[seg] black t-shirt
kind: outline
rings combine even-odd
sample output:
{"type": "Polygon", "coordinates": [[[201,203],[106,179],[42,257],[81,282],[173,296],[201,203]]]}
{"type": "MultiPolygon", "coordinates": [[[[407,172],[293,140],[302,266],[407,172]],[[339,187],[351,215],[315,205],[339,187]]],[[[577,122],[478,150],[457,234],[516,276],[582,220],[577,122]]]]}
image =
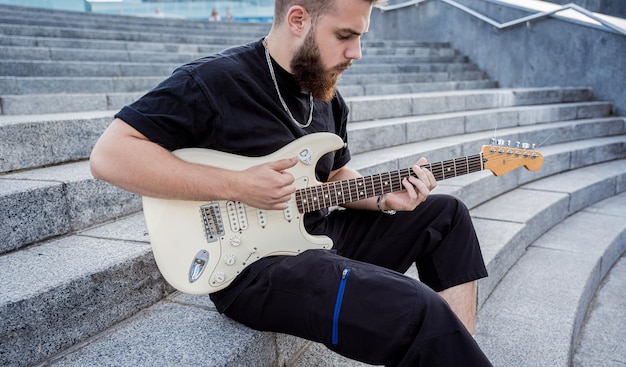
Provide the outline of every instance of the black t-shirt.
{"type": "MultiPolygon", "coordinates": [[[[218,54],[200,59],[179,68],[167,79],[131,105],[125,107],[116,115],[151,140],[170,150],[191,147],[207,148],[240,155],[254,157],[264,156],[275,151],[299,137],[315,132],[333,132],[347,142],[346,126],[348,113],[348,107],[338,92],[330,102],[314,101],[313,121],[306,129],[293,123],[280,101],[270,74],[262,42],[258,41],[225,50],[218,54]]],[[[280,92],[295,119],[303,123],[307,121],[310,111],[309,96],[301,91],[293,76],[272,60],[280,92]]],[[[330,153],[320,159],[316,168],[316,175],[319,182],[327,181],[330,171],[344,166],[350,159],[350,153],[347,147],[330,153]]],[[[240,289],[253,279],[255,271],[250,271],[250,265],[229,288],[240,289]]],[[[220,311],[226,308],[238,293],[231,290],[226,297],[212,297],[220,311]]],[[[326,214],[325,210],[305,215],[307,227],[312,226],[326,214]]],[[[257,261],[266,265],[271,262],[270,258],[257,261]]]]}

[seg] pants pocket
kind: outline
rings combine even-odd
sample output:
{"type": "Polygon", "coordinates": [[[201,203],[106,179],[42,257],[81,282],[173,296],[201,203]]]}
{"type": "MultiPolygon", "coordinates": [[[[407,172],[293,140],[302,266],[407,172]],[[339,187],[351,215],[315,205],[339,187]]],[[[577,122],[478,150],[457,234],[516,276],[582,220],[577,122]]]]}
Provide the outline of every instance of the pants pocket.
{"type": "Polygon", "coordinates": [[[341,279],[338,290],[335,305],[333,316],[332,331],[332,345],[338,345],[339,341],[338,328],[340,313],[346,286],[348,278],[350,272],[350,268],[344,268],[342,272],[341,279]]]}

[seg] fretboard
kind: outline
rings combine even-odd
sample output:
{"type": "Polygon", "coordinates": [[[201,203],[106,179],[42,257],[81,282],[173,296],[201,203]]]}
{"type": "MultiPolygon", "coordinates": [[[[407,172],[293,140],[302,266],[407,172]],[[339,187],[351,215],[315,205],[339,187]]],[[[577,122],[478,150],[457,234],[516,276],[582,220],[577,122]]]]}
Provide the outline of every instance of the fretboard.
{"type": "MultiPolygon", "coordinates": [[[[298,211],[304,213],[344,204],[396,191],[403,190],[402,181],[410,176],[416,176],[410,167],[394,171],[341,181],[326,183],[297,190],[295,194],[298,211]]],[[[438,181],[480,171],[484,169],[482,153],[429,164],[422,166],[432,172],[436,180],[438,181]]]]}

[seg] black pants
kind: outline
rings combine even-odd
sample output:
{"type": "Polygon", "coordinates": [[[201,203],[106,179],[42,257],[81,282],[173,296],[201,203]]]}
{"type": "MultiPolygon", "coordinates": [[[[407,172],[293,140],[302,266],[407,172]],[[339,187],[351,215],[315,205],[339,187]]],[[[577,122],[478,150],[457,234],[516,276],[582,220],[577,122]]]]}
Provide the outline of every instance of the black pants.
{"type": "Polygon", "coordinates": [[[457,317],[433,289],[437,291],[486,276],[484,264],[469,215],[464,205],[450,196],[432,195],[416,211],[392,216],[376,212],[342,210],[331,213],[326,222],[313,229],[310,233],[324,233],[334,239],[335,251],[309,250],[298,256],[282,256],[258,272],[256,277],[224,312],[227,316],[255,329],[291,334],[321,343],[344,356],[371,364],[393,366],[490,366],[489,362],[457,317]],[[402,275],[414,261],[418,266],[421,282],[402,275]]]}

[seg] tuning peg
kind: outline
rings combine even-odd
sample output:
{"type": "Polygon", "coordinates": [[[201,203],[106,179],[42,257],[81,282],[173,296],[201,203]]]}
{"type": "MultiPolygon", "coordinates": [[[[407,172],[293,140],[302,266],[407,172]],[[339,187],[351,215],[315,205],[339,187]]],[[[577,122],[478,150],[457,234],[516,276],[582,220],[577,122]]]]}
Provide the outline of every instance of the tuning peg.
{"type": "Polygon", "coordinates": [[[522,149],[528,149],[530,148],[530,144],[528,143],[522,143],[522,149]]]}

